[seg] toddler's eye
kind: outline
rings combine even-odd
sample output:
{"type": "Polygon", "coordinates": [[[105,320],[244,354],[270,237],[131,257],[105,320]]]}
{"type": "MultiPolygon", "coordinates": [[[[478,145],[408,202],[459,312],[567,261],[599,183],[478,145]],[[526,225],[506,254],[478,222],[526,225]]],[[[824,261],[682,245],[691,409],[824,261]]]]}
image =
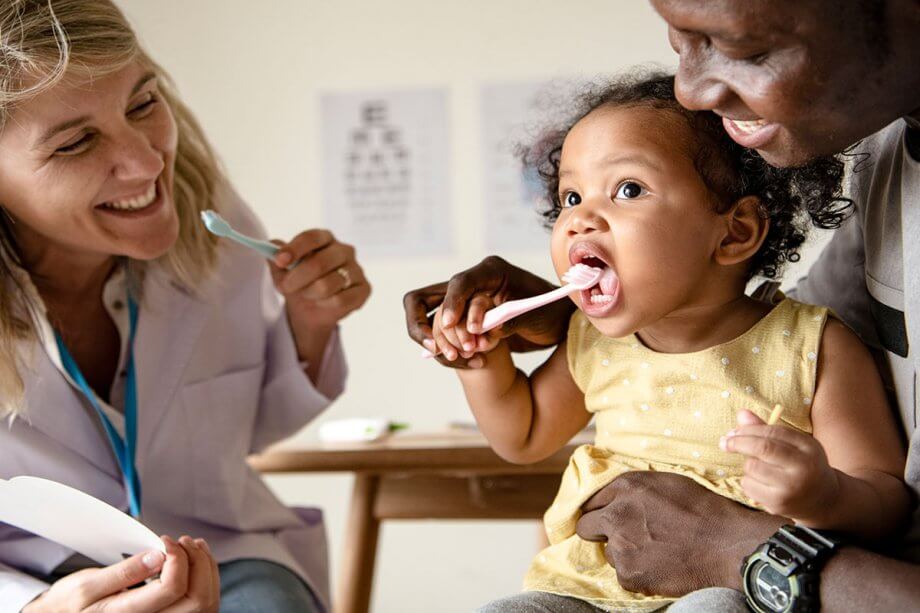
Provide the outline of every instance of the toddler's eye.
{"type": "Polygon", "coordinates": [[[569,191],[564,194],[562,199],[562,203],[564,207],[571,207],[580,204],[582,200],[579,194],[573,191],[569,191]]]}
{"type": "Polygon", "coordinates": [[[615,198],[628,199],[634,199],[646,194],[648,192],[640,184],[630,181],[626,181],[619,186],[615,195],[615,198]]]}

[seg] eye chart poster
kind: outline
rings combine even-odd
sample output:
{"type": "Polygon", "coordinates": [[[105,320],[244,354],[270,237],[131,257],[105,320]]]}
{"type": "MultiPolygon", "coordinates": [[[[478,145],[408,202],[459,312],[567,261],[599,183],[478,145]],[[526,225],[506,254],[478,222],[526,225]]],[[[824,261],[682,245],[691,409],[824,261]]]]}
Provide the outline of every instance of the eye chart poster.
{"type": "Polygon", "coordinates": [[[485,246],[489,252],[501,252],[511,249],[545,251],[549,243],[549,233],[544,227],[539,211],[544,208],[542,183],[535,172],[527,172],[515,152],[516,146],[530,143],[549,119],[544,110],[551,106],[543,100],[551,88],[550,82],[496,83],[484,86],[481,92],[482,155],[484,223],[485,246]]]}
{"type": "Polygon", "coordinates": [[[342,239],[358,246],[364,256],[411,256],[448,254],[451,249],[447,91],[438,89],[386,92],[362,92],[327,94],[321,98],[324,208],[326,222],[342,239]]]}

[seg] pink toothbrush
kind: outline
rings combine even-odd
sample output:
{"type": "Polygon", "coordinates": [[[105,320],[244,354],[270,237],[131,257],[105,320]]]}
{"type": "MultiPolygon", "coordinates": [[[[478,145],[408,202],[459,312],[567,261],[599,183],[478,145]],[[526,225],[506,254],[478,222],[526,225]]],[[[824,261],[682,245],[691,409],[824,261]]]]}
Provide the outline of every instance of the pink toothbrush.
{"type": "MultiPolygon", "coordinates": [[[[543,294],[523,299],[508,301],[486,312],[483,318],[482,334],[520,315],[538,308],[562,298],[573,292],[589,289],[598,283],[603,273],[601,269],[578,263],[574,265],[562,275],[562,279],[565,285],[543,294]]],[[[425,349],[421,356],[431,359],[435,355],[425,349]]]]}

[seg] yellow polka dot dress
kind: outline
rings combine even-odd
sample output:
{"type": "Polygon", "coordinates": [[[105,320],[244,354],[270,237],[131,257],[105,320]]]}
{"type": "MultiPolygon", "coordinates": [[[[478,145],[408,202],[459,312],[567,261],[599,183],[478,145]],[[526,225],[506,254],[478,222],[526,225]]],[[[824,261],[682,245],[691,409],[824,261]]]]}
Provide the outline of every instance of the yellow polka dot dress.
{"type": "Polygon", "coordinates": [[[543,518],[550,544],[532,563],[524,582],[524,590],[537,590],[576,597],[606,609],[618,611],[649,611],[663,606],[673,599],[630,593],[618,585],[615,571],[604,558],[603,544],[583,541],[574,533],[582,503],[617,476],[631,470],[667,471],[687,476],[708,489],[746,505],[757,506],[742,493],[743,457],[719,450],[719,438],[736,426],[736,413],[747,408],[766,421],[776,403],[784,406],[781,420],[786,426],[811,433],[810,406],[816,383],[817,354],[829,310],[785,299],[749,330],[732,341],[701,351],[687,354],[661,354],[644,347],[635,335],[617,339],[605,337],[578,310],[571,318],[568,335],[568,363],[575,382],[584,393],[586,408],[594,414],[597,433],[594,445],[583,445],[575,451],[563,476],[557,497],[543,518]]]}

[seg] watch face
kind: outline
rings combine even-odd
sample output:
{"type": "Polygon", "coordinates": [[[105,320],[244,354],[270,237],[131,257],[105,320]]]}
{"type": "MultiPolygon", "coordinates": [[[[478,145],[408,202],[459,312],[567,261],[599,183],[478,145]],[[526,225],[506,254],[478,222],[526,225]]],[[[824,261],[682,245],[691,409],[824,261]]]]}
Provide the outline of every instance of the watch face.
{"type": "Polygon", "coordinates": [[[756,594],[758,604],[766,610],[779,613],[787,611],[791,601],[791,592],[788,578],[769,565],[761,562],[749,575],[749,593],[756,594]]]}

